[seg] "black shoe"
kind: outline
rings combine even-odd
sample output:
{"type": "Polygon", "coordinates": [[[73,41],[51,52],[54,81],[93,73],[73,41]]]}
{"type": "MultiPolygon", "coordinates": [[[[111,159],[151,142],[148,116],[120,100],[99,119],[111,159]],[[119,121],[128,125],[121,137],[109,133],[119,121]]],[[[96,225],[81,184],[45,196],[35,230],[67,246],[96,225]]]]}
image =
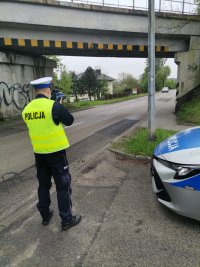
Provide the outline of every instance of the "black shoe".
{"type": "Polygon", "coordinates": [[[48,218],[43,218],[42,223],[43,226],[47,226],[48,225],[50,221],[53,216],[53,210],[50,210],[49,213],[48,218]]]}
{"type": "Polygon", "coordinates": [[[74,215],[70,221],[62,221],[62,225],[61,227],[62,231],[65,231],[74,226],[80,223],[81,219],[81,215],[74,215]]]}

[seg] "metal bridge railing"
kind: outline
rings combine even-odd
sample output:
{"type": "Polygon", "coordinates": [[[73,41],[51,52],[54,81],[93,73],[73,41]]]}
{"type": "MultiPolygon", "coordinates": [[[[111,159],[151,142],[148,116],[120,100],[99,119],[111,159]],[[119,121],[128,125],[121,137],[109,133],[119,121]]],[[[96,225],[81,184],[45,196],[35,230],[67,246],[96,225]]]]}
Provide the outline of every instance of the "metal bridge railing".
{"type": "MultiPolygon", "coordinates": [[[[184,14],[197,15],[198,6],[197,1],[198,0],[155,0],[155,11],[161,12],[174,13],[184,14]]],[[[62,2],[81,3],[95,5],[107,6],[121,8],[125,8],[137,10],[148,10],[148,0],[61,0],[62,2]]]]}

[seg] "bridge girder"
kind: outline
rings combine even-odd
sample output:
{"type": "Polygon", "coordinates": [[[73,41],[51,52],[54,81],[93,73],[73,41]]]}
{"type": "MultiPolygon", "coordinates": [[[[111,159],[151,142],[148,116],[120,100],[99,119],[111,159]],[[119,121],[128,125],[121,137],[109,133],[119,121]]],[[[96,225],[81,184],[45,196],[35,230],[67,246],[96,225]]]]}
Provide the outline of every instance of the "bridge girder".
{"type": "MultiPolygon", "coordinates": [[[[0,1],[0,49],[3,51],[12,51],[20,53],[41,55],[42,54],[48,54],[82,56],[139,57],[147,57],[148,47],[148,22],[147,13],[130,10],[105,7],[100,7],[88,5],[77,5],[55,1],[47,1],[41,0],[37,3],[35,0],[13,1],[0,1]]],[[[157,57],[173,57],[176,52],[188,51],[190,38],[191,35],[200,35],[199,19],[193,16],[185,16],[165,14],[157,14],[156,19],[156,45],[155,49],[157,57]]]]}

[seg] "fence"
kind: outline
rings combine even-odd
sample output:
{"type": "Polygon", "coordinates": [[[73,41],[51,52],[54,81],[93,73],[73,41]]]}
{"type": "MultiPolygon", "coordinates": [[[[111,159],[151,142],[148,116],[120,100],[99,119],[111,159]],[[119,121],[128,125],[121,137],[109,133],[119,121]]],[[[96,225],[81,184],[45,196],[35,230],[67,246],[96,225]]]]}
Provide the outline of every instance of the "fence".
{"type": "MultiPolygon", "coordinates": [[[[198,6],[197,1],[197,0],[155,0],[155,11],[160,12],[175,13],[184,14],[197,15],[198,6]]],[[[80,3],[96,5],[104,6],[108,6],[120,8],[125,8],[137,10],[148,10],[148,0],[90,0],[60,0],[63,2],[80,3]]]]}

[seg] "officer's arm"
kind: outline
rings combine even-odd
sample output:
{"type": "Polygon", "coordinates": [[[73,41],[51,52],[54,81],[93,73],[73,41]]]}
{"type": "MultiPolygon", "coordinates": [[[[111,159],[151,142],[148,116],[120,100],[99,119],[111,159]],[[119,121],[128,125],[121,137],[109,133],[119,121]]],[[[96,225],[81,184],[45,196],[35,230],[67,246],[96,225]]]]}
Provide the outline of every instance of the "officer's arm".
{"type": "Polygon", "coordinates": [[[53,106],[52,112],[52,116],[55,123],[57,126],[60,123],[62,123],[67,126],[68,126],[72,125],[74,121],[74,117],[71,114],[64,106],[57,102],[55,102],[53,106]]]}

